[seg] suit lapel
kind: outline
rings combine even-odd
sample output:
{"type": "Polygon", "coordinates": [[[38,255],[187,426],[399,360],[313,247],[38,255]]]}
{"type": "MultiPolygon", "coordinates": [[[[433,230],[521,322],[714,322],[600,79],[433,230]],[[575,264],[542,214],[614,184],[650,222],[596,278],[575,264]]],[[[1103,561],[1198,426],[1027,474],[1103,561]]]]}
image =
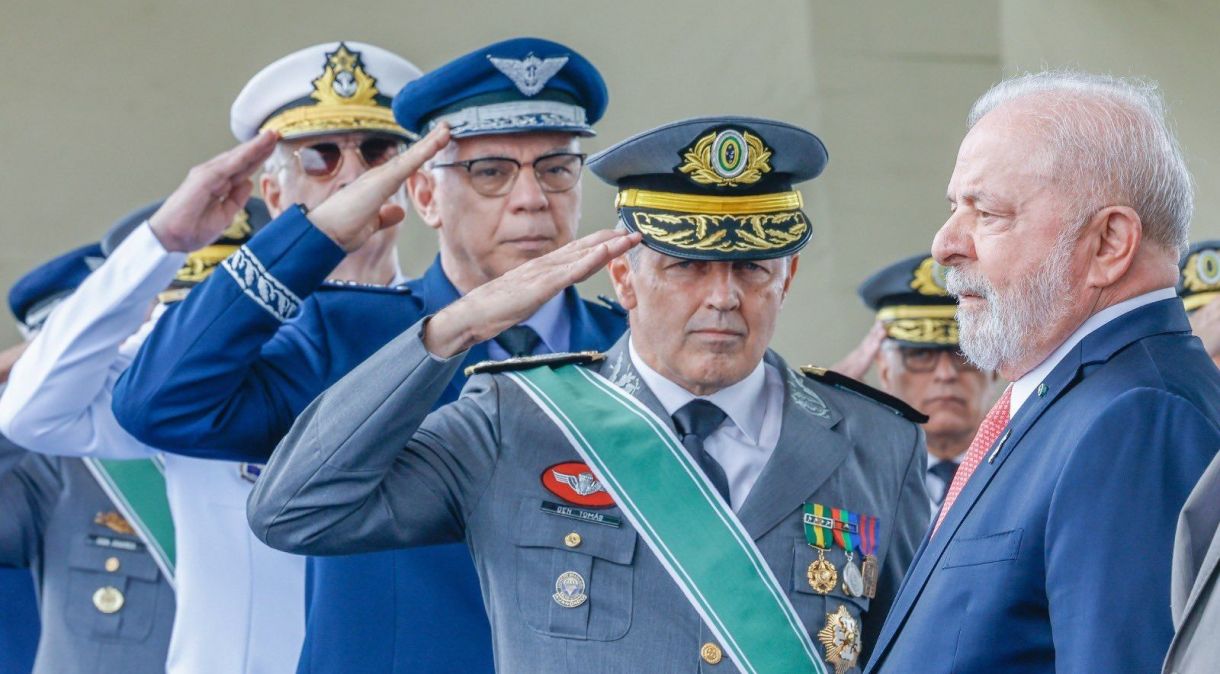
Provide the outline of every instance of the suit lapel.
{"type": "Polygon", "coordinates": [[[663,406],[653,393],[643,382],[629,355],[628,345],[630,334],[628,330],[606,353],[606,359],[602,362],[599,373],[629,394],[637,398],[664,423],[670,430],[674,430],[672,419],[663,406]]]}
{"type": "Polygon", "coordinates": [[[1156,302],[1134,310],[1099,328],[1070,350],[1044,381],[1046,388],[1041,395],[1036,395],[1025,401],[1005,431],[991,448],[958,497],[935,536],[927,537],[917,553],[888,616],[874,651],[873,662],[880,663],[887,648],[901,627],[961,524],[971,511],[1009,456],[1019,450],[1022,439],[1047,409],[1079,380],[1086,366],[1105,361],[1127,345],[1151,335],[1190,329],[1179,299],[1156,302]]]}
{"type": "Polygon", "coordinates": [[[779,356],[769,351],[766,357],[768,363],[777,368],[784,378],[785,392],[780,436],[775,450],[740,509],[739,518],[751,536],[756,540],[793,513],[794,509],[818,489],[850,453],[851,447],[847,440],[832,430],[842,417],[838,411],[828,405],[806,382],[804,376],[790,369],[779,356]]]}

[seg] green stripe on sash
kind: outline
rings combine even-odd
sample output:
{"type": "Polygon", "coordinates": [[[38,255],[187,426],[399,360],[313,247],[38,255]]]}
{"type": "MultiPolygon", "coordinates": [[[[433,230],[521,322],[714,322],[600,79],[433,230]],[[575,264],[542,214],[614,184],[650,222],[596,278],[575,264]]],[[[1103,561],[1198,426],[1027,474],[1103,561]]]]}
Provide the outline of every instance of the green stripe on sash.
{"type": "Polygon", "coordinates": [[[146,545],[149,552],[172,586],[175,582],[176,552],[174,525],[167,496],[163,465],[159,459],[116,460],[84,458],[85,464],[103,490],[146,545]]]}
{"type": "Polygon", "coordinates": [[[554,422],[588,465],[721,643],[722,648],[744,673],[826,673],[811,639],[785,592],[747,532],[665,423],[635,399],[598,374],[570,364],[556,368],[543,367],[508,373],[554,422]]]}

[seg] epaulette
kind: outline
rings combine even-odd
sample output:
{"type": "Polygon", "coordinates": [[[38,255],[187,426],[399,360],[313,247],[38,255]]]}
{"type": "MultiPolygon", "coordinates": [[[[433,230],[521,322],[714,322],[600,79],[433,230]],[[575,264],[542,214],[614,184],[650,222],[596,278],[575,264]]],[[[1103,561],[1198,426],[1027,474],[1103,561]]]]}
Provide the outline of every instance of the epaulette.
{"type": "Polygon", "coordinates": [[[922,424],[928,421],[928,416],[896,397],[872,387],[865,383],[832,370],[811,365],[807,365],[800,368],[801,372],[807,376],[824,384],[862,396],[889,408],[902,417],[917,424],[922,424]]]}
{"type": "Polygon", "coordinates": [[[488,374],[529,369],[541,366],[553,366],[569,364],[586,364],[605,360],[605,354],[597,351],[581,351],[527,356],[498,360],[485,360],[467,367],[464,372],[467,377],[477,374],[488,374]]]}
{"type": "Polygon", "coordinates": [[[409,294],[412,292],[411,288],[404,284],[390,286],[362,283],[353,281],[339,280],[326,280],[319,286],[319,290],[350,290],[386,294],[409,294]]]}
{"type": "Polygon", "coordinates": [[[609,309],[613,312],[625,317],[628,316],[628,310],[620,304],[606,295],[602,294],[597,295],[597,299],[609,309]]]}

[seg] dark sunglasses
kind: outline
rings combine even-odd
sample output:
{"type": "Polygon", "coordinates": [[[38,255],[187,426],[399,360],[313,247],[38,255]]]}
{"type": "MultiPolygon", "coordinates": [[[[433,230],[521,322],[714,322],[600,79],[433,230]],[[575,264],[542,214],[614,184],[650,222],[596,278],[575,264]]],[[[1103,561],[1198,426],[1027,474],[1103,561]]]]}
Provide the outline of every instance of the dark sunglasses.
{"type": "MultiPolygon", "coordinates": [[[[297,148],[294,152],[302,171],[307,175],[317,178],[327,178],[335,175],[342,166],[344,156],[343,148],[352,144],[327,141],[297,148]]],[[[392,137],[374,136],[363,139],[356,147],[358,157],[365,168],[372,168],[383,164],[399,154],[403,145],[401,141],[392,137]]]]}

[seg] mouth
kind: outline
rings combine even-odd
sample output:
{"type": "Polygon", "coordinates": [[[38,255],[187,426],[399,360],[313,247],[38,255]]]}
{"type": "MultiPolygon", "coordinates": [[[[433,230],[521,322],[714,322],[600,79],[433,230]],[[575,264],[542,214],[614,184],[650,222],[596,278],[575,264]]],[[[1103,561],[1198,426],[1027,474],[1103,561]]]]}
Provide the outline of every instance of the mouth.
{"type": "Polygon", "coordinates": [[[538,237],[522,237],[506,240],[502,244],[521,249],[531,251],[548,251],[554,248],[553,240],[549,237],[536,236],[538,237]]]}
{"type": "Polygon", "coordinates": [[[708,328],[689,331],[691,335],[711,339],[735,339],[744,338],[745,334],[739,330],[708,328]]]}
{"type": "Polygon", "coordinates": [[[965,400],[955,396],[938,396],[925,399],[923,405],[924,407],[943,406],[965,406],[965,400]]]}

